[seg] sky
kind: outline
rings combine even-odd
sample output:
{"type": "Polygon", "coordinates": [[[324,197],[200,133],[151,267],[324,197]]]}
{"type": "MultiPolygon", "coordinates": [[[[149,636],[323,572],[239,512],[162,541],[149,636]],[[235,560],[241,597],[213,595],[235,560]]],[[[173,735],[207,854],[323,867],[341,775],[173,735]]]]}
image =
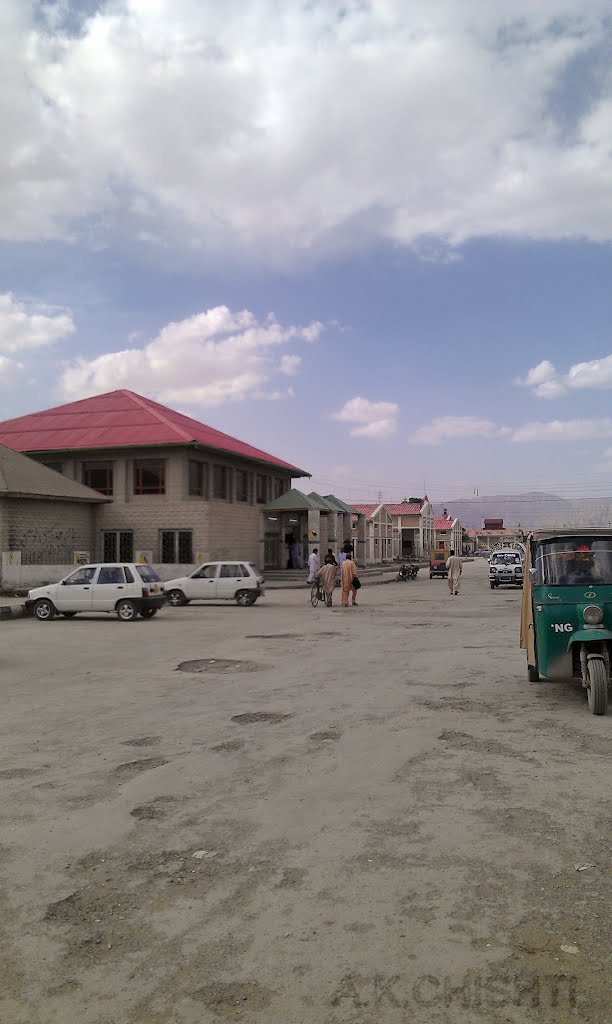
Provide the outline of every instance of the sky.
{"type": "Polygon", "coordinates": [[[487,3],[482,0],[97,0],[2,0],[0,20],[3,95],[0,114],[0,419],[6,419],[121,387],[144,394],[272,453],[313,474],[306,488],[351,498],[395,500],[426,493],[438,502],[479,494],[551,491],[570,497],[612,495],[612,81],[610,8],[607,0],[539,0],[487,3]]]}

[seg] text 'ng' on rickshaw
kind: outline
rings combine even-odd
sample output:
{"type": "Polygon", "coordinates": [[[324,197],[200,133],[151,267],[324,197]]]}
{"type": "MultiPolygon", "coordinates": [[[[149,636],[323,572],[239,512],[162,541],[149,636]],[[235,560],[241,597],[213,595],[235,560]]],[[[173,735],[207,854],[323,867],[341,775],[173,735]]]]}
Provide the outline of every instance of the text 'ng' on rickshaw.
{"type": "Polygon", "coordinates": [[[526,649],[529,679],[535,683],[541,677],[549,679],[579,679],[587,693],[589,709],[599,716],[606,712],[611,670],[612,640],[612,529],[535,531],[528,537],[521,619],[521,647],[526,649]]]}

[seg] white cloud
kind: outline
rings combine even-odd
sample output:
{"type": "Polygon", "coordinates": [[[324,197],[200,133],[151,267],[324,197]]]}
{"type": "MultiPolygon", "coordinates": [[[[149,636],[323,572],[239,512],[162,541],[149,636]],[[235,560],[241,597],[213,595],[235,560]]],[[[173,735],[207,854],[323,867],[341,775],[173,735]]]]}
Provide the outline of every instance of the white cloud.
{"type": "Polygon", "coordinates": [[[294,373],[297,367],[292,356],[278,355],[281,346],[302,341],[310,343],[320,335],[324,325],[316,322],[301,327],[280,325],[272,313],[261,323],[250,311],[232,312],[224,305],[164,326],[155,338],[143,346],[107,353],[90,360],[82,358],[64,367],[60,383],[65,397],[80,397],[124,387],[146,392],[165,402],[196,403],[208,406],[251,398],[284,398],[287,391],[269,390],[269,385],[277,373],[288,373],[287,364],[294,373]]]}
{"type": "Polygon", "coordinates": [[[612,120],[611,79],[602,73],[595,88],[581,90],[583,105],[574,115],[557,102],[578,59],[594,61],[607,41],[608,0],[555,0],[484,4],[478,0],[439,0],[434,4],[408,4],[403,0],[278,4],[277,0],[116,0],[82,13],[76,0],[70,6],[72,25],[62,17],[63,6],[4,0],[0,53],[4,73],[0,129],[4,158],[0,172],[0,232],[12,241],[74,236],[86,222],[86,238],[123,230],[158,248],[171,242],[194,252],[232,247],[240,253],[282,261],[303,250],[353,245],[357,240],[382,238],[413,246],[427,258],[444,259],[464,240],[484,236],[609,239],[612,235],[609,140],[612,120]]]}
{"type": "Polygon", "coordinates": [[[70,311],[51,309],[49,307],[29,305],[17,299],[11,292],[0,294],[0,353],[14,353],[49,345],[73,333],[75,328],[70,311]]]}
{"type": "Polygon", "coordinates": [[[283,355],[280,361],[279,368],[280,372],[289,376],[293,376],[297,373],[298,369],[302,362],[302,357],[298,355],[283,355]]]}
{"type": "Polygon", "coordinates": [[[602,418],[600,419],[579,419],[563,421],[536,422],[528,423],[514,430],[510,439],[514,442],[523,442],[558,441],[569,442],[612,437],[612,418],[602,418]]]}
{"type": "Polygon", "coordinates": [[[342,409],[333,414],[331,418],[337,421],[357,424],[348,432],[351,437],[387,438],[396,431],[399,408],[396,403],[388,402],[372,402],[367,399],[358,396],[346,402],[342,409]]]}
{"type": "Polygon", "coordinates": [[[565,395],[568,391],[581,389],[608,390],[612,389],[612,355],[571,365],[566,374],[560,373],[550,361],[546,360],[529,370],[525,378],[516,378],[515,384],[528,388],[538,397],[555,398],[565,395]]]}
{"type": "Polygon", "coordinates": [[[605,357],[575,364],[571,366],[566,377],[567,388],[578,389],[586,388],[606,390],[612,388],[612,354],[605,357]]]}
{"type": "Polygon", "coordinates": [[[491,421],[471,416],[446,416],[433,419],[431,423],[418,428],[408,440],[414,444],[438,445],[443,442],[476,437],[489,438],[498,438],[508,436],[511,431],[505,427],[500,427],[491,421]]]}
{"type": "Polygon", "coordinates": [[[0,387],[8,387],[12,385],[17,381],[24,369],[23,364],[4,356],[0,355],[0,387]]]}

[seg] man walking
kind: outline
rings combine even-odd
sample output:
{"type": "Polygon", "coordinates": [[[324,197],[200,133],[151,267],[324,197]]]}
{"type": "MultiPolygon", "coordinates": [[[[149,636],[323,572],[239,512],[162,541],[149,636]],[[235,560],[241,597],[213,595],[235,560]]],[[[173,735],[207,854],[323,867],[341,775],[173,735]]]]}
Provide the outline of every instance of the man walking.
{"type": "Polygon", "coordinates": [[[335,587],[336,577],[336,566],[335,561],[329,561],[326,555],[325,564],[317,570],[316,577],[321,579],[327,607],[332,607],[333,592],[335,587]]]}
{"type": "Polygon", "coordinates": [[[455,554],[454,550],[450,550],[450,555],[446,563],[446,567],[448,571],[448,584],[451,595],[457,596],[459,592],[460,579],[462,572],[462,562],[460,557],[455,554]]]}
{"type": "Polygon", "coordinates": [[[352,605],[356,607],[357,603],[356,597],[357,592],[353,584],[357,574],[357,567],[350,554],[348,554],[342,564],[341,573],[342,595],[342,602],[343,606],[348,607],[349,603],[349,595],[352,595],[352,605]]]}
{"type": "Polygon", "coordinates": [[[307,583],[311,585],[319,568],[319,564],[318,549],[314,548],[308,559],[308,574],[307,583]]]}

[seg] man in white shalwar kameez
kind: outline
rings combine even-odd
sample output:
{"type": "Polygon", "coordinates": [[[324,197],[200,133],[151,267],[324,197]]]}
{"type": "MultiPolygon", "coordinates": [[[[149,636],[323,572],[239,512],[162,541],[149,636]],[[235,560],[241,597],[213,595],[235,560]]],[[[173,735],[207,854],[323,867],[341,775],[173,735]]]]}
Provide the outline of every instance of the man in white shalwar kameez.
{"type": "Polygon", "coordinates": [[[319,567],[320,563],[318,555],[318,549],[313,549],[313,550],[308,559],[308,574],[307,583],[311,585],[314,580],[319,567]]]}
{"type": "Polygon", "coordinates": [[[462,563],[461,558],[457,556],[452,549],[450,555],[446,563],[446,567],[448,571],[448,584],[451,595],[457,596],[459,592],[460,579],[462,572],[462,563]]]}

